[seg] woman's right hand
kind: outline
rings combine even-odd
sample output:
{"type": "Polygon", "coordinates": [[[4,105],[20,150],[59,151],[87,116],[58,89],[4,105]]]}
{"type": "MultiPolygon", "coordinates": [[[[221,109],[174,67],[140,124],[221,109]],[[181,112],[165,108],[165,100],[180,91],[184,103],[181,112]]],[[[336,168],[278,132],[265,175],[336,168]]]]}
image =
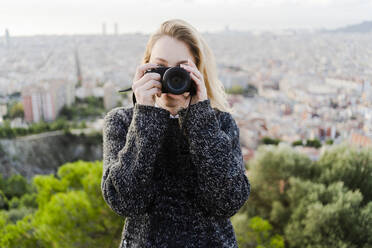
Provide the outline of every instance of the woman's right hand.
{"type": "Polygon", "coordinates": [[[162,86],[159,80],[161,78],[159,73],[145,73],[146,70],[157,67],[157,65],[152,63],[147,63],[137,67],[135,75],[133,80],[132,89],[135,95],[137,103],[144,105],[155,106],[155,93],[159,96],[161,95],[161,88],[162,86]]]}

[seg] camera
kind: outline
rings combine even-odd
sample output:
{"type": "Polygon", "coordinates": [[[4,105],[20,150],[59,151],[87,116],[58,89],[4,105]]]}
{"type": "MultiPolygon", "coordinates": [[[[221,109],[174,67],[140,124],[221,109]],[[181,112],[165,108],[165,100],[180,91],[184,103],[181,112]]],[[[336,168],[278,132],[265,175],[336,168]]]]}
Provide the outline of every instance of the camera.
{"type": "Polygon", "coordinates": [[[151,72],[159,73],[161,77],[160,81],[162,85],[162,93],[182,94],[185,92],[190,92],[190,95],[195,95],[196,93],[195,83],[190,76],[188,71],[187,71],[178,65],[174,67],[166,67],[162,66],[155,68],[148,69],[144,74],[151,72]]]}

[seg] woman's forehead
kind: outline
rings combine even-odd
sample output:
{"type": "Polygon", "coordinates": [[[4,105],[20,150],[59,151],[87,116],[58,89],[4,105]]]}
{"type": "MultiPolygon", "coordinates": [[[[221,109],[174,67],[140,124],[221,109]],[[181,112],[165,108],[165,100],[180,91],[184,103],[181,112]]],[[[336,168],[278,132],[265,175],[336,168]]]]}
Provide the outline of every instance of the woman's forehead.
{"type": "Polygon", "coordinates": [[[193,56],[188,47],[186,43],[170,37],[168,36],[164,36],[159,39],[154,45],[152,49],[151,55],[151,59],[154,60],[158,60],[165,63],[172,64],[177,64],[185,62],[189,58],[195,62],[193,56]]]}

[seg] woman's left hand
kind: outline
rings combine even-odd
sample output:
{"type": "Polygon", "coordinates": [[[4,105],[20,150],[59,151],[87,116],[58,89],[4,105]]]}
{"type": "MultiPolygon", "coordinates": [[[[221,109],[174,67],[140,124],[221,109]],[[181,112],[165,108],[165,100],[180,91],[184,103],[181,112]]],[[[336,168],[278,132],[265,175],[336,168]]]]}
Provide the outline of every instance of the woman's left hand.
{"type": "Polygon", "coordinates": [[[192,60],[188,59],[188,65],[182,64],[181,63],[181,67],[190,72],[190,75],[196,85],[196,94],[192,98],[191,104],[195,104],[200,101],[203,101],[208,99],[207,92],[205,85],[204,79],[202,74],[198,69],[192,60]]]}

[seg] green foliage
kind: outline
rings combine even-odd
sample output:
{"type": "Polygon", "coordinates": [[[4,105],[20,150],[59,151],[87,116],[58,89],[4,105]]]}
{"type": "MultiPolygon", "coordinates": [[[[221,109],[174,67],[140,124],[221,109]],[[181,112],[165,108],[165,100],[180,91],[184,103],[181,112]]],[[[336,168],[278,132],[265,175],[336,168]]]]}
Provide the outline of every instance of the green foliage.
{"type": "Polygon", "coordinates": [[[87,128],[86,122],[84,121],[81,122],[79,127],[83,129],[86,128],[87,128]]]}
{"type": "Polygon", "coordinates": [[[284,248],[284,239],[279,235],[273,233],[272,226],[268,221],[261,218],[257,216],[248,219],[247,215],[243,214],[235,214],[231,219],[232,224],[233,224],[239,248],[253,248],[257,247],[274,248],[284,248]]]}
{"type": "Polygon", "coordinates": [[[69,136],[73,136],[73,134],[71,132],[70,128],[66,127],[62,129],[64,130],[63,131],[64,135],[69,136]]]}
{"type": "Polygon", "coordinates": [[[77,161],[77,162],[64,164],[59,169],[56,176],[52,175],[38,175],[33,178],[33,185],[37,193],[28,194],[24,194],[18,201],[19,208],[11,209],[11,211],[6,211],[0,212],[0,247],[46,247],[64,247],[118,247],[121,237],[121,233],[125,220],[113,212],[103,200],[100,185],[102,174],[102,161],[90,162],[77,161]],[[32,208],[37,205],[37,209],[32,208]]]}
{"type": "MultiPolygon", "coordinates": [[[[56,193],[52,196],[50,201],[46,203],[42,211],[38,211],[35,217],[35,224],[37,225],[36,236],[41,237],[46,241],[56,247],[90,247],[95,244],[95,240],[88,234],[92,234],[96,232],[97,227],[94,222],[95,222],[97,212],[91,205],[85,192],[80,190],[56,193]]],[[[102,228],[99,225],[97,232],[102,228]]]]}
{"type": "Polygon", "coordinates": [[[6,183],[4,188],[3,191],[8,198],[9,199],[13,197],[20,197],[26,193],[30,192],[31,190],[30,186],[31,187],[27,181],[23,176],[18,174],[14,174],[6,180],[6,183]]]}
{"type": "Polygon", "coordinates": [[[249,207],[251,212],[250,216],[260,216],[271,221],[278,230],[282,230],[284,224],[282,219],[278,219],[271,213],[273,210],[273,204],[275,201],[279,202],[274,205],[285,209],[289,204],[288,199],[285,192],[288,188],[288,181],[291,176],[295,176],[306,179],[315,177],[319,173],[316,167],[312,166],[312,161],[305,155],[297,152],[286,144],[284,144],[277,146],[259,146],[254,160],[249,161],[248,165],[249,169],[250,181],[252,185],[252,189],[250,196],[250,203],[249,207]]]}
{"type": "Polygon", "coordinates": [[[0,209],[9,209],[9,208],[13,209],[18,208],[24,206],[29,207],[33,205],[29,202],[24,197],[29,193],[33,192],[34,189],[30,183],[22,176],[18,174],[12,176],[8,178],[3,178],[2,174],[0,174],[0,209]],[[28,203],[31,205],[26,205],[26,203],[28,203]]]}
{"type": "Polygon", "coordinates": [[[0,211],[0,247],[9,248],[13,247],[20,248],[27,248],[34,247],[41,248],[52,247],[45,244],[43,240],[35,238],[34,230],[32,222],[32,215],[26,215],[23,219],[16,222],[16,224],[7,224],[8,219],[0,211]],[[1,229],[1,224],[3,226],[1,229]]]}
{"type": "Polygon", "coordinates": [[[7,209],[9,204],[8,201],[8,199],[1,189],[0,190],[0,209],[7,209]]]}
{"type": "Polygon", "coordinates": [[[22,207],[18,207],[20,208],[12,208],[7,211],[2,210],[6,213],[8,221],[13,224],[20,220],[22,220],[24,217],[29,215],[36,211],[35,210],[30,208],[22,207]]]}
{"type": "Polygon", "coordinates": [[[370,229],[372,221],[372,202],[367,206],[362,205],[363,195],[358,191],[352,191],[346,188],[342,182],[335,182],[326,187],[324,184],[308,181],[304,181],[297,178],[290,178],[291,187],[288,193],[293,211],[290,222],[285,228],[285,235],[292,247],[349,247],[347,248],[367,247],[368,240],[371,241],[372,229],[370,229]]]}
{"type": "MultiPolygon", "coordinates": [[[[32,123],[26,128],[22,128],[16,127],[12,128],[9,120],[5,120],[3,125],[0,128],[0,138],[12,138],[27,135],[59,130],[63,130],[65,135],[71,135],[70,128],[87,128],[86,121],[82,118],[101,116],[105,111],[103,104],[103,98],[89,97],[83,100],[77,100],[77,104],[70,107],[64,106],[60,112],[60,116],[55,120],[51,122],[46,122],[42,120],[36,123],[32,123]],[[69,123],[69,120],[77,120],[77,121],[69,123]]],[[[3,152],[0,146],[0,154],[3,152]]],[[[16,108],[17,104],[12,107],[16,108]]],[[[22,117],[23,115],[23,108],[22,110],[22,117]]]]}
{"type": "Polygon", "coordinates": [[[353,148],[345,144],[333,147],[332,147],[324,152],[324,153],[318,162],[318,166],[323,170],[317,181],[326,185],[330,184],[333,182],[342,181],[347,188],[351,190],[359,190],[363,196],[363,204],[366,204],[372,201],[372,149],[361,149],[353,148]]]}
{"type": "Polygon", "coordinates": [[[63,185],[61,181],[54,177],[54,175],[38,175],[33,178],[33,182],[36,187],[38,193],[36,199],[39,209],[42,209],[50,200],[52,196],[53,195],[59,192],[65,192],[66,190],[66,185],[63,185]]]}
{"type": "Polygon", "coordinates": [[[76,102],[74,105],[70,106],[64,106],[61,110],[59,114],[69,120],[74,120],[93,116],[93,117],[97,116],[101,116],[105,111],[102,97],[96,98],[98,97],[89,96],[89,97],[82,99],[77,98],[76,102]]]}
{"type": "Polygon", "coordinates": [[[298,140],[293,142],[292,141],[292,146],[302,146],[303,145],[303,141],[302,140],[298,140]]]}
{"type": "Polygon", "coordinates": [[[6,179],[4,178],[3,177],[2,173],[0,173],[0,190],[4,190],[6,186],[6,179]]]}
{"type": "Polygon", "coordinates": [[[314,140],[308,139],[306,142],[305,146],[309,147],[313,147],[318,148],[322,146],[320,141],[317,139],[312,139],[314,140]]]}
{"type": "Polygon", "coordinates": [[[8,202],[10,210],[11,209],[18,208],[20,205],[20,201],[18,197],[16,196],[14,197],[8,202]]]}
{"type": "MultiPolygon", "coordinates": [[[[345,145],[332,146],[324,150],[319,160],[314,161],[287,144],[281,143],[277,146],[269,145],[259,146],[254,158],[248,162],[248,172],[252,190],[249,199],[238,214],[231,218],[239,245],[243,248],[258,247],[355,247],[367,248],[372,246],[372,205],[370,188],[372,188],[372,149],[359,149],[345,145]]],[[[32,189],[22,188],[22,179],[14,177],[13,182],[20,185],[13,189],[9,199],[0,189],[0,205],[2,201],[5,210],[0,211],[0,247],[42,247],[118,247],[125,220],[112,211],[103,200],[100,185],[102,174],[102,161],[90,162],[78,161],[62,165],[56,175],[40,175],[33,178],[32,189]]],[[[8,191],[9,182],[0,178],[0,186],[8,191]]]]}
{"type": "Polygon", "coordinates": [[[33,208],[37,208],[38,206],[36,201],[37,193],[25,193],[19,200],[19,205],[20,207],[33,208]]]}
{"type": "Polygon", "coordinates": [[[325,149],[318,161],[313,162],[305,155],[296,152],[295,149],[285,144],[279,144],[279,146],[260,146],[253,160],[248,163],[250,181],[252,189],[249,201],[244,206],[244,211],[248,217],[261,216],[272,224],[274,233],[284,236],[286,244],[291,247],[372,247],[372,241],[372,200],[372,194],[370,190],[372,186],[372,150],[367,148],[361,149],[344,144],[325,149]]]}
{"type": "Polygon", "coordinates": [[[51,126],[47,129],[54,130],[60,130],[66,128],[64,127],[69,127],[69,125],[65,118],[62,117],[55,120],[55,121],[50,123],[49,126],[51,126]]]}
{"type": "Polygon", "coordinates": [[[270,144],[277,145],[279,144],[281,140],[279,139],[273,139],[269,137],[263,137],[260,142],[262,144],[266,144],[266,145],[270,144]]]}
{"type": "Polygon", "coordinates": [[[244,92],[244,88],[240,85],[234,85],[232,86],[228,89],[226,91],[227,93],[232,94],[243,94],[244,92]]]}
{"type": "Polygon", "coordinates": [[[9,121],[4,121],[4,125],[0,127],[0,138],[12,138],[25,135],[43,133],[43,132],[60,130],[69,129],[71,125],[66,120],[66,119],[62,117],[52,122],[47,123],[49,122],[42,121],[35,123],[30,124],[28,128],[12,128],[9,121]]]}
{"type": "Polygon", "coordinates": [[[252,85],[248,84],[244,87],[240,85],[232,85],[230,88],[226,89],[226,93],[231,94],[241,94],[245,96],[250,97],[257,93],[258,91],[256,87],[252,85]]]}
{"type": "Polygon", "coordinates": [[[14,130],[12,129],[10,125],[10,121],[9,120],[5,120],[2,126],[0,126],[0,138],[10,138],[15,136],[14,130]]]}
{"type": "Polygon", "coordinates": [[[19,117],[23,118],[24,116],[24,111],[23,104],[21,102],[17,102],[11,106],[9,112],[9,117],[11,118],[15,118],[19,117]]]}
{"type": "MultiPolygon", "coordinates": [[[[312,139],[307,139],[304,144],[302,140],[299,140],[292,142],[292,146],[304,146],[309,147],[320,148],[322,145],[320,141],[321,140],[316,139],[310,140],[312,139]]],[[[325,143],[330,144],[334,143],[333,142],[329,142],[329,140],[325,143]]]]}

